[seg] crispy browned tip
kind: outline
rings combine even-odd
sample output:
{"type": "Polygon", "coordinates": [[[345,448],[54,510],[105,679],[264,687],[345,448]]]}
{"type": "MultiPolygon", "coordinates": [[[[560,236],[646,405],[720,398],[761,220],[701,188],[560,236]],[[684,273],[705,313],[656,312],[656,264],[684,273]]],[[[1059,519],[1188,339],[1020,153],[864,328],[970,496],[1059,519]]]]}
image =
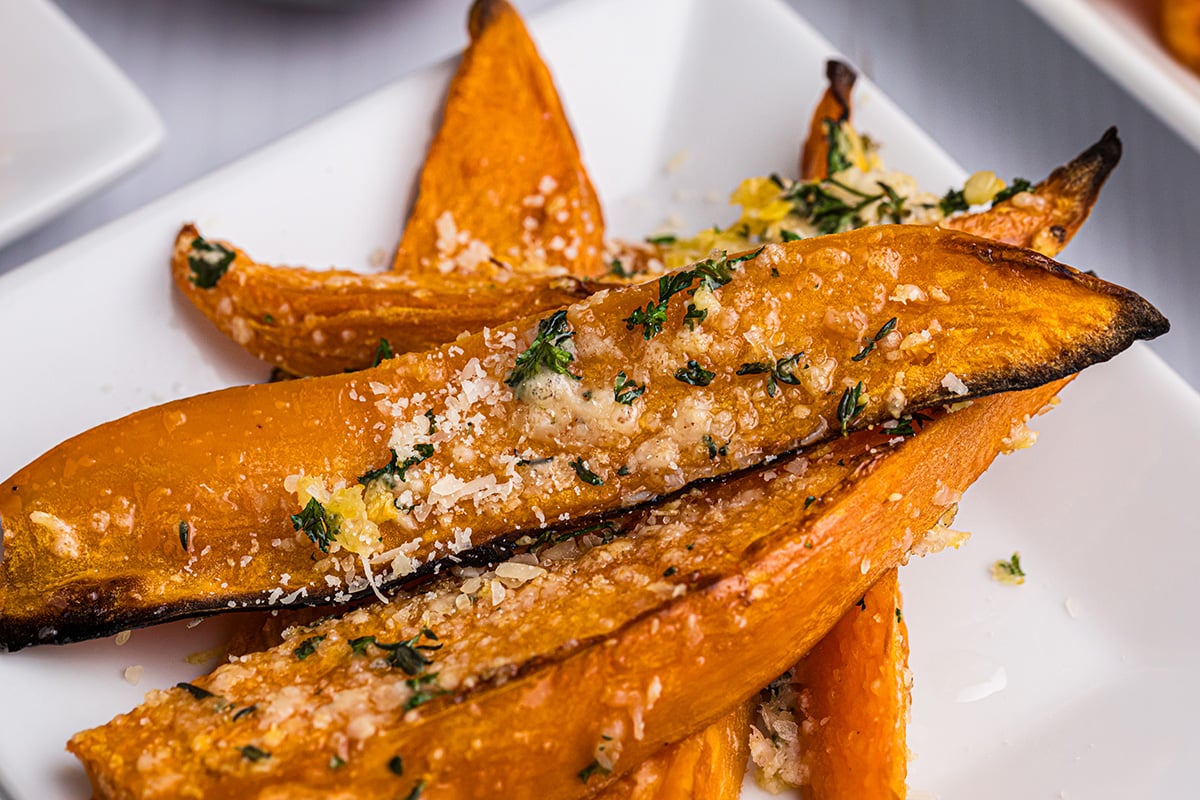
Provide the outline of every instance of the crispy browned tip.
{"type": "Polygon", "coordinates": [[[468,32],[473,40],[478,38],[484,30],[494,23],[498,18],[505,14],[516,13],[512,6],[505,0],[475,0],[471,7],[468,17],[468,32]]]}
{"type": "Polygon", "coordinates": [[[812,115],[807,137],[803,145],[799,165],[799,175],[806,180],[817,180],[828,176],[828,156],[829,148],[827,123],[840,123],[849,121],[851,113],[851,93],[858,74],[849,65],[837,60],[828,60],[826,67],[828,85],[812,115]]]}
{"type": "Polygon", "coordinates": [[[1110,127],[1099,140],[1067,164],[1057,168],[1029,193],[1021,193],[980,212],[964,214],[945,220],[942,226],[1033,249],[1047,256],[1056,256],[1078,231],[1089,216],[1104,184],[1121,157],[1122,145],[1115,127],[1110,127]]]}

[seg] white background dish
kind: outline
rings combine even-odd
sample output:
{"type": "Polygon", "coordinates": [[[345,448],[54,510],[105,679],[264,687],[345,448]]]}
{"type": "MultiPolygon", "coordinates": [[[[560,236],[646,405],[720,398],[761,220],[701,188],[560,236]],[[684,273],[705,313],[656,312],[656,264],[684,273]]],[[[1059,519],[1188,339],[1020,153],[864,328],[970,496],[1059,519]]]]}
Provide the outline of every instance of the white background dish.
{"type": "MultiPolygon", "coordinates": [[[[1142,346],[1090,371],[1065,392],[1063,408],[1036,423],[1044,438],[1034,449],[1001,460],[965,498],[957,526],[977,533],[964,549],[916,563],[904,572],[916,683],[911,784],[945,798],[1077,797],[1186,796],[1193,783],[1185,767],[1200,756],[1192,722],[1200,707],[1187,670],[1200,654],[1191,614],[1189,564],[1197,556],[1197,523],[1184,507],[1200,446],[1200,397],[1142,346]],[[990,563],[1020,548],[1031,577],[1023,588],[1002,587],[986,577],[990,563]]],[[[268,370],[218,334],[171,289],[166,261],[177,225],[186,219],[270,262],[364,266],[375,250],[392,246],[450,68],[440,67],[411,77],[0,280],[0,339],[10,348],[11,390],[0,394],[0,474],[9,474],[57,442],[87,427],[153,403],[265,377],[268,370]]],[[[724,194],[744,175],[791,170],[810,108],[823,87],[823,61],[831,50],[800,19],[772,0],[732,4],[593,0],[552,9],[530,25],[554,71],[615,232],[637,236],[676,210],[695,228],[730,218],[731,208],[703,200],[708,191],[724,194]],[[687,153],[680,168],[668,174],[664,166],[679,152],[687,153]],[[630,25],[622,12],[641,14],[642,24],[630,25]]],[[[83,773],[61,747],[70,734],[133,707],[145,692],[201,673],[182,659],[219,641],[221,623],[210,620],[190,632],[181,625],[136,632],[123,648],[109,640],[0,656],[0,783],[18,800],[85,797],[83,773]],[[122,680],[122,669],[137,663],[146,669],[137,688],[122,680]]],[[[877,90],[864,84],[857,94],[859,127],[886,142],[886,159],[937,192],[962,179],[960,170],[877,90]]]]}
{"type": "Polygon", "coordinates": [[[129,80],[48,0],[6,0],[0,4],[0,247],[124,173],[155,150],[164,134],[156,113],[129,80]]]}
{"type": "Polygon", "coordinates": [[[1200,77],[1174,58],[1165,46],[1158,31],[1158,3],[1145,0],[1022,0],[1065,39],[1073,45],[1196,148],[1200,151],[1200,77]]]}

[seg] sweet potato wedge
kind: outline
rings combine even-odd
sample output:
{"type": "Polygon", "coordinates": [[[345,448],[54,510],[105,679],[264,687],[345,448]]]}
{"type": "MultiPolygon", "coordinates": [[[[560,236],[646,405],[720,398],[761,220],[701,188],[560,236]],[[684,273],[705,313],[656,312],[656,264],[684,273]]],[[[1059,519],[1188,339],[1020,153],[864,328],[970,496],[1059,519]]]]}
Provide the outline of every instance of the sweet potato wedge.
{"type": "Polygon", "coordinates": [[[983,211],[953,216],[940,223],[945,227],[987,237],[995,240],[1027,247],[1049,256],[1057,254],[1089,215],[1105,181],[1119,160],[1122,148],[1115,128],[1109,128],[1101,139],[1066,165],[1058,168],[1029,192],[1022,192],[983,211]]]}
{"type": "Polygon", "coordinates": [[[256,356],[291,373],[301,375],[335,374],[375,364],[381,340],[397,353],[429,349],[453,340],[464,332],[472,333],[530,314],[563,307],[599,289],[569,275],[552,276],[506,275],[493,280],[478,275],[424,282],[396,272],[366,275],[347,271],[268,266],[255,262],[239,249],[202,239],[195,227],[186,224],[177,236],[172,261],[173,276],[178,289],[223,332],[256,356]],[[197,272],[198,258],[214,249],[228,255],[228,263],[215,281],[206,280],[197,272]]]}
{"type": "Polygon", "coordinates": [[[50,451],[0,485],[5,551],[0,567],[0,643],[9,648],[98,636],[158,620],[272,602],[341,602],[372,587],[372,558],[382,581],[407,580],[441,556],[464,552],[511,531],[534,531],[648,501],[825,439],[937,404],[1034,386],[1075,372],[1169,326],[1140,296],[1035,254],[956,232],[917,226],[888,226],[778,245],[733,260],[708,262],[650,284],[605,292],[543,320],[526,319],[425,353],[401,356],[359,373],[230,389],[149,409],[85,432],[50,451]],[[271,558],[253,558],[268,546],[271,558]]]}
{"type": "Polygon", "coordinates": [[[799,756],[808,779],[805,796],[815,800],[836,800],[840,798],[872,798],[902,800],[905,796],[908,755],[905,730],[909,706],[910,680],[907,665],[907,637],[901,609],[897,570],[888,570],[794,668],[792,680],[801,699],[800,725],[799,756]]]}
{"type": "Polygon", "coordinates": [[[420,785],[436,797],[575,798],[638,764],[659,749],[719,719],[798,659],[946,511],[941,498],[963,489],[989,464],[1007,436],[1055,394],[1057,383],[1037,389],[988,397],[954,413],[930,412],[934,419],[912,437],[877,431],[840,438],[807,455],[681,497],[655,510],[624,515],[605,527],[567,534],[509,576],[528,581],[496,592],[496,580],[472,584],[450,575],[410,599],[372,605],[296,633],[282,647],[240,659],[183,688],[149,694],[144,705],[70,741],[100,798],[199,796],[216,791],[245,798],[402,797],[420,785]]]}
{"type": "Polygon", "coordinates": [[[844,62],[832,59],[826,62],[826,75],[828,85],[812,115],[808,134],[803,144],[799,164],[799,175],[806,180],[815,180],[825,178],[830,174],[829,161],[831,129],[849,120],[851,112],[851,94],[858,74],[844,62]]]}
{"type": "Polygon", "coordinates": [[[565,267],[579,275],[602,273],[603,215],[551,77],[517,13],[505,0],[476,0],[468,22],[472,41],[450,86],[440,128],[429,149],[419,183],[418,195],[395,256],[394,269],[409,274],[436,277],[452,273],[479,274],[481,270],[499,275],[506,269],[538,273],[565,267]],[[488,261],[490,255],[505,266],[488,261]]]}
{"type": "Polygon", "coordinates": [[[611,784],[596,796],[601,800],[737,800],[740,796],[747,763],[747,740],[751,705],[744,702],[730,713],[698,732],[662,749],[611,784]]]}

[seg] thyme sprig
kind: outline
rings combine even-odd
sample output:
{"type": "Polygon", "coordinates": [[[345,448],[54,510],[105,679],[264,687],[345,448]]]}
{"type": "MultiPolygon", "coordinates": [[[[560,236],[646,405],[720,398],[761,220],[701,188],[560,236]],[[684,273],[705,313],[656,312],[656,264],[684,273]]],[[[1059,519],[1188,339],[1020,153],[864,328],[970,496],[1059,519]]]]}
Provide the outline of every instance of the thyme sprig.
{"type": "Polygon", "coordinates": [[[581,376],[570,371],[570,365],[575,359],[574,355],[563,346],[574,334],[567,319],[566,310],[559,310],[548,318],[540,321],[535,339],[526,350],[517,356],[513,369],[505,379],[506,385],[516,388],[543,370],[568,376],[575,380],[581,380],[581,376]]]}

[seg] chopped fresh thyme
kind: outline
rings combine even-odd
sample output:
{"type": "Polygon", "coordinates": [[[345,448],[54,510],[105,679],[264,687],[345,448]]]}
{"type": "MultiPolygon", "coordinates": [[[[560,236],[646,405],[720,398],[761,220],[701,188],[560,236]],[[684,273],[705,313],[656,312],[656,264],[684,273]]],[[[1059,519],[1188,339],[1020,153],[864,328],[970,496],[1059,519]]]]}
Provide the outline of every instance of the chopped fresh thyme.
{"type": "Polygon", "coordinates": [[[898,224],[902,222],[908,211],[904,208],[905,198],[898,194],[891,186],[884,182],[877,180],[877,184],[883,191],[887,199],[882,201],[877,209],[880,221],[887,217],[894,223],[898,224]]]}
{"type": "Polygon", "coordinates": [[[931,417],[920,413],[916,413],[895,421],[895,425],[889,428],[885,422],[884,429],[888,434],[894,436],[912,436],[923,427],[925,423],[931,421],[931,417]]]}
{"type": "Polygon", "coordinates": [[[903,618],[902,616],[902,612],[901,608],[897,607],[895,609],[895,618],[897,623],[901,623],[903,618]]]}
{"type": "Polygon", "coordinates": [[[853,356],[851,360],[856,362],[864,360],[874,349],[877,342],[878,342],[889,334],[895,329],[897,322],[897,317],[892,317],[870,338],[864,340],[864,346],[857,355],[853,356]]]}
{"type": "Polygon", "coordinates": [[[850,168],[853,163],[847,152],[850,146],[847,135],[842,124],[838,121],[826,118],[822,123],[827,144],[827,154],[826,158],[828,174],[832,175],[850,168]]]}
{"type": "Polygon", "coordinates": [[[631,473],[631,468],[627,465],[622,465],[617,471],[617,475],[622,477],[627,476],[631,473]]]}
{"type": "Polygon", "coordinates": [[[189,281],[199,289],[213,289],[235,259],[235,252],[218,243],[209,242],[198,235],[191,243],[188,262],[190,272],[189,281]]]}
{"type": "MultiPolygon", "coordinates": [[[[682,292],[693,294],[697,290],[691,286],[697,279],[700,286],[712,291],[732,281],[732,270],[738,264],[755,258],[763,251],[760,249],[729,259],[723,251],[719,256],[699,262],[689,269],[678,271],[661,276],[658,283],[659,295],[658,301],[648,301],[645,307],[636,309],[625,321],[628,331],[639,325],[643,326],[643,338],[649,340],[662,331],[663,325],[666,321],[668,304],[673,296],[682,292]]],[[[703,321],[707,314],[689,304],[686,319],[690,319],[690,328],[703,321]]]]}
{"type": "Polygon", "coordinates": [[[391,460],[383,466],[366,472],[357,479],[359,483],[366,486],[379,479],[385,479],[392,483],[406,481],[406,473],[408,469],[430,458],[435,453],[435,446],[427,443],[414,444],[415,454],[406,458],[403,462],[399,462],[399,458],[396,450],[391,450],[391,460]]]}
{"type": "Polygon", "coordinates": [[[395,354],[389,341],[385,338],[380,338],[371,367],[377,367],[384,360],[393,358],[395,354]]]}
{"type": "Polygon", "coordinates": [[[398,776],[402,776],[404,772],[403,758],[399,755],[395,755],[389,760],[387,765],[389,770],[398,776]]]}
{"type": "Polygon", "coordinates": [[[597,475],[589,469],[585,461],[580,456],[574,460],[567,463],[574,469],[578,478],[585,483],[594,486],[604,485],[604,481],[597,475]]]}
{"type": "Polygon", "coordinates": [[[567,318],[565,310],[559,310],[548,318],[540,321],[535,339],[526,350],[517,356],[513,369],[505,379],[505,384],[515,388],[541,371],[546,370],[580,380],[581,376],[575,374],[570,371],[570,364],[575,360],[575,356],[562,346],[574,335],[567,318]]]}
{"type": "Polygon", "coordinates": [[[326,637],[326,634],[305,639],[293,652],[298,660],[304,660],[315,652],[318,646],[326,637]]]}
{"type": "Polygon", "coordinates": [[[705,386],[709,385],[715,376],[715,373],[706,369],[694,360],[689,360],[686,366],[679,369],[674,373],[675,379],[694,386],[705,386]]]}
{"type": "Polygon", "coordinates": [[[1015,585],[1019,585],[1025,582],[1026,575],[1021,564],[1019,552],[1014,552],[1010,560],[997,560],[993,566],[992,571],[993,577],[1000,582],[1015,585]]]}
{"type": "Polygon", "coordinates": [[[328,552],[329,546],[338,532],[338,520],[336,516],[328,514],[322,504],[315,498],[311,498],[299,514],[293,515],[290,518],[295,530],[303,533],[324,552],[328,552]]]}
{"type": "Polygon", "coordinates": [[[438,643],[438,637],[429,628],[423,628],[417,635],[408,640],[394,643],[379,642],[374,636],[365,636],[349,640],[349,644],[354,655],[366,655],[368,646],[373,646],[388,653],[385,660],[389,666],[398,668],[410,676],[417,676],[424,671],[425,667],[433,663],[431,659],[427,658],[421,651],[435,651],[441,649],[442,644],[421,643],[424,638],[438,643]]]}
{"type": "Polygon", "coordinates": [[[815,496],[810,495],[806,497],[804,504],[804,508],[806,509],[813,504],[816,500],[815,496]]]}
{"type": "Polygon", "coordinates": [[[677,572],[677,568],[674,566],[669,566],[663,573],[663,577],[670,577],[674,576],[677,572]]]}
{"type": "Polygon", "coordinates": [[[186,521],[180,520],[178,527],[178,532],[181,545],[184,551],[188,551],[190,548],[190,526],[186,521]]]}
{"type": "Polygon", "coordinates": [[[616,403],[626,405],[632,405],[633,400],[642,395],[646,389],[646,385],[639,385],[635,382],[627,377],[623,370],[616,377],[614,385],[614,399],[616,403]]]}
{"type": "Polygon", "coordinates": [[[585,785],[593,775],[597,775],[601,777],[606,776],[611,773],[611,770],[600,765],[598,761],[593,760],[590,764],[576,774],[585,785]]]}
{"type": "Polygon", "coordinates": [[[328,766],[332,770],[336,770],[342,768],[346,762],[343,758],[335,754],[330,758],[328,766]]]}
{"type": "Polygon", "coordinates": [[[650,244],[658,246],[675,244],[677,241],[677,236],[672,234],[665,234],[663,235],[646,237],[645,241],[650,244]]]}
{"type": "Polygon", "coordinates": [[[621,260],[615,258],[610,262],[609,269],[609,274],[621,278],[628,278],[637,273],[634,269],[626,270],[621,260]]]}
{"type": "MultiPolygon", "coordinates": [[[[554,460],[554,456],[548,456],[550,457],[534,458],[527,458],[519,457],[515,465],[517,467],[537,466],[549,463],[554,460]]],[[[514,455],[520,455],[514,448],[514,455]]]]}
{"type": "Polygon", "coordinates": [[[243,708],[236,712],[232,717],[232,721],[237,721],[254,712],[257,710],[257,705],[251,705],[243,708]]]}
{"type": "Polygon", "coordinates": [[[214,693],[190,683],[184,682],[178,682],[175,687],[185,690],[197,700],[203,700],[217,697],[214,693]]]}
{"type": "Polygon", "coordinates": [[[704,434],[702,440],[706,448],[710,461],[720,457],[725,457],[728,453],[727,445],[718,445],[710,434],[704,434]]]}
{"type": "Polygon", "coordinates": [[[950,216],[957,212],[965,211],[969,209],[969,205],[965,199],[964,192],[962,189],[949,189],[939,202],[938,206],[944,216],[950,216]]]}
{"type": "Polygon", "coordinates": [[[1026,179],[1017,177],[1012,180],[1008,185],[994,196],[992,200],[992,206],[1009,199],[1015,195],[1033,188],[1032,183],[1026,179]]]}
{"type": "Polygon", "coordinates": [[[411,710],[442,696],[450,694],[449,690],[443,689],[438,683],[438,673],[430,673],[408,679],[404,682],[413,692],[404,705],[405,710],[411,710]]]}
{"type": "Polygon", "coordinates": [[[846,435],[848,426],[861,412],[865,406],[865,400],[862,396],[864,388],[863,382],[859,381],[855,387],[845,389],[839,401],[837,413],[842,435],[846,435]]]}
{"type": "Polygon", "coordinates": [[[426,785],[426,779],[419,779],[415,784],[413,788],[404,800],[419,800],[426,785]]]}
{"type": "Polygon", "coordinates": [[[736,372],[736,375],[767,374],[767,392],[769,397],[774,397],[777,392],[778,384],[799,385],[801,380],[795,376],[794,369],[800,358],[804,355],[803,350],[789,357],[778,359],[773,365],[768,362],[751,362],[743,363],[736,372]]]}
{"type": "Polygon", "coordinates": [[[247,745],[240,748],[240,752],[245,759],[254,762],[270,758],[271,754],[253,745],[247,745]]]}
{"type": "MultiPolygon", "coordinates": [[[[803,237],[799,234],[793,231],[786,229],[782,229],[780,232],[781,239],[784,243],[801,240],[803,237]]],[[[772,274],[776,277],[778,273],[776,269],[772,274]]]]}
{"type": "Polygon", "coordinates": [[[437,432],[436,416],[431,408],[425,412],[424,416],[428,419],[428,427],[427,434],[431,435],[437,432]]]}
{"type": "Polygon", "coordinates": [[[865,595],[859,599],[855,604],[860,610],[866,610],[865,595]]]}

